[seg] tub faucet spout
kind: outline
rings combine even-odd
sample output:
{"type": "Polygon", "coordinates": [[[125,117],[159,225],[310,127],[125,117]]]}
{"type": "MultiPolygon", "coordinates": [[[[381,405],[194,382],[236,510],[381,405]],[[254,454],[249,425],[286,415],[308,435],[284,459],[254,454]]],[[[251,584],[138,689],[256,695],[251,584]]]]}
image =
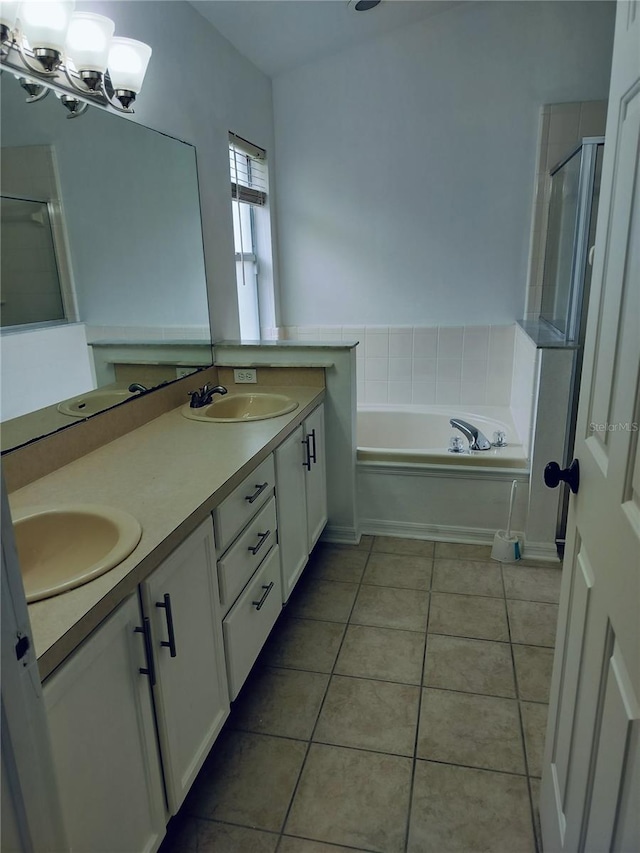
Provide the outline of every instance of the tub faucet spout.
{"type": "Polygon", "coordinates": [[[489,450],[491,447],[491,443],[477,427],[463,420],[451,417],[450,422],[451,426],[461,431],[468,440],[470,450],[489,450]]]}

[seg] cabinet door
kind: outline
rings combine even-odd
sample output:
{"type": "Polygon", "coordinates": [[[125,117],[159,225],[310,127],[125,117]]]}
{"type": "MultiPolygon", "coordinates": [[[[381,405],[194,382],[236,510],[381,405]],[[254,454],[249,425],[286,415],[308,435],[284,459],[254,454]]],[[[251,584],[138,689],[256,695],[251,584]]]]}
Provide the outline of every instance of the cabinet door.
{"type": "Polygon", "coordinates": [[[308,547],[309,553],[316,543],[327,521],[326,472],[325,451],[324,416],[324,405],[322,404],[311,413],[304,423],[305,439],[307,445],[305,470],[306,478],[306,507],[307,515],[308,547]]]}
{"type": "Polygon", "coordinates": [[[157,569],[140,585],[144,611],[151,621],[156,673],[154,693],[163,766],[170,813],[176,813],[204,761],[228,714],[229,708],[217,582],[212,520],[209,518],[157,569]]]}
{"type": "Polygon", "coordinates": [[[282,576],[282,592],[283,604],[287,601],[307,561],[309,550],[308,546],[305,469],[302,464],[307,458],[302,426],[300,426],[275,451],[277,491],[278,538],[280,549],[282,576]]]}
{"type": "Polygon", "coordinates": [[[165,833],[165,809],[151,698],[148,679],[139,669],[146,668],[143,635],[134,632],[142,623],[137,595],[132,595],[115,611],[45,683],[43,691],[49,724],[62,810],[71,850],[95,853],[115,853],[119,851],[143,851],[147,853],[157,850],[165,833]]]}

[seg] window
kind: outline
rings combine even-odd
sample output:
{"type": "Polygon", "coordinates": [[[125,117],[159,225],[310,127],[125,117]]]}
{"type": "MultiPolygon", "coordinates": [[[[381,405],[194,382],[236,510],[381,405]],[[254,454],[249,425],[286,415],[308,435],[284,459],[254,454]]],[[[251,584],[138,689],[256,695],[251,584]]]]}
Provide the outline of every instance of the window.
{"type": "Polygon", "coordinates": [[[259,293],[260,257],[269,247],[259,245],[258,235],[265,229],[259,229],[257,219],[267,211],[260,210],[267,204],[266,152],[231,133],[229,137],[229,149],[236,271],[237,291],[241,337],[246,340],[256,340],[261,338],[260,298],[259,293]]]}

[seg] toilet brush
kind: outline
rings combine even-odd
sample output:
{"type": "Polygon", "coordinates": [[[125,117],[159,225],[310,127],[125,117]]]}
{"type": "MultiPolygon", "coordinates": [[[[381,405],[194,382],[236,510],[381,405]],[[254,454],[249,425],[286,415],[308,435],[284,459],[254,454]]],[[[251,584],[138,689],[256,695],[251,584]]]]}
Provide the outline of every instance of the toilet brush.
{"type": "Polygon", "coordinates": [[[511,487],[509,507],[509,511],[506,530],[498,530],[495,534],[491,555],[492,559],[502,562],[513,562],[517,561],[521,558],[519,538],[511,533],[511,527],[512,516],[517,486],[517,481],[513,479],[511,487]]]}

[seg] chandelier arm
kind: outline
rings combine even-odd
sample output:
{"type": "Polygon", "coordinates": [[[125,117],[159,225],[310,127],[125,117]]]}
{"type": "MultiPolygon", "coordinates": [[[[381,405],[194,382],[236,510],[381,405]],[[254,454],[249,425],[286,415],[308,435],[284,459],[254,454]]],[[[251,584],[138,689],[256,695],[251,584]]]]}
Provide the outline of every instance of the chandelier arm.
{"type": "Polygon", "coordinates": [[[42,90],[38,94],[31,95],[26,98],[26,103],[34,103],[42,100],[47,97],[52,90],[47,86],[42,85],[42,90]]]}
{"type": "Polygon", "coordinates": [[[35,66],[32,62],[24,48],[22,33],[17,29],[12,46],[17,47],[21,59],[24,64],[30,71],[36,75],[45,77],[51,79],[56,77],[58,72],[57,70],[48,71],[39,63],[35,66]]]}
{"type": "Polygon", "coordinates": [[[73,112],[68,113],[66,117],[68,119],[74,119],[84,114],[88,110],[89,105],[86,101],[82,101],[81,104],[82,104],[78,109],[73,112]]]}

